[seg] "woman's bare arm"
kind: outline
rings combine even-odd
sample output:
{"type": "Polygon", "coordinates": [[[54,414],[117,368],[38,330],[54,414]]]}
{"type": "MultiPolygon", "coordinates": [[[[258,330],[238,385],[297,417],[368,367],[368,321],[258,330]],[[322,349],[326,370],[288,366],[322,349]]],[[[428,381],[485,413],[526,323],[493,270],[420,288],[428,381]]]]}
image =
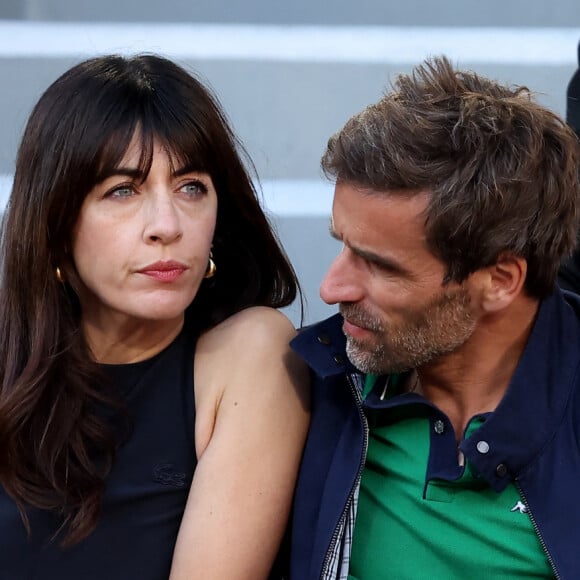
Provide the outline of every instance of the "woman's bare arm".
{"type": "Polygon", "coordinates": [[[175,549],[170,580],[257,580],[267,577],[276,554],[287,522],[300,458],[308,424],[308,376],[305,366],[287,346],[295,332],[289,320],[275,309],[257,307],[240,312],[204,335],[199,341],[195,363],[196,419],[196,448],[198,463],[175,549]]]}

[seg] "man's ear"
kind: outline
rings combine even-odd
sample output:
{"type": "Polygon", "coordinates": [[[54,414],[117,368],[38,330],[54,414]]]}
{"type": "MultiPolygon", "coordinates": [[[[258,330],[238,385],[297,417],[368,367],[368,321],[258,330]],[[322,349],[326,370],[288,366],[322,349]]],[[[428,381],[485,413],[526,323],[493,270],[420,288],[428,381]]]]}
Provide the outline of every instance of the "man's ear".
{"type": "Polygon", "coordinates": [[[481,306],[483,310],[489,313],[500,311],[508,306],[522,293],[527,273],[527,263],[525,259],[509,252],[504,252],[498,256],[495,264],[483,269],[484,280],[481,297],[481,306]]]}

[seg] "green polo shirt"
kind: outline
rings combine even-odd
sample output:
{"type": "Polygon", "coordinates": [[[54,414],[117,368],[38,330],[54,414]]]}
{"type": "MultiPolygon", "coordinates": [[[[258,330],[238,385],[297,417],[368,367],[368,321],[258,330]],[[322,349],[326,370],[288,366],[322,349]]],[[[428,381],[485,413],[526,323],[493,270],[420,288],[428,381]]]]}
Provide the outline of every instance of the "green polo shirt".
{"type": "MultiPolygon", "coordinates": [[[[396,393],[397,377],[391,377],[388,398],[398,397],[401,404],[379,411],[366,410],[370,428],[368,454],[362,477],[349,574],[349,580],[416,579],[442,580],[465,579],[545,579],[555,577],[536,534],[526,508],[515,486],[511,485],[498,494],[477,474],[469,463],[459,467],[455,445],[442,446],[436,438],[442,435],[444,422],[432,419],[442,415],[420,397],[396,393]],[[427,480],[427,466],[430,461],[438,461],[442,458],[434,454],[454,454],[454,459],[447,456],[446,460],[455,462],[455,472],[450,477],[427,480]]],[[[485,420],[485,416],[475,416],[469,423],[463,438],[469,437],[485,420]]],[[[368,376],[364,396],[369,394],[376,377],[368,376]]]]}

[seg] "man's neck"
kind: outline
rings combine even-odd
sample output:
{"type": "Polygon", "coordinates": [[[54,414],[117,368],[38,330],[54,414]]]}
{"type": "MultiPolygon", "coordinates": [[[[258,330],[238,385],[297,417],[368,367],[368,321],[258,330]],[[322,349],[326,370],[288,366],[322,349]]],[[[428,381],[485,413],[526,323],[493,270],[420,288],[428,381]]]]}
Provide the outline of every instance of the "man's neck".
{"type": "Polygon", "coordinates": [[[439,408],[448,416],[454,427],[457,439],[460,440],[467,424],[474,415],[494,411],[505,394],[531,332],[539,305],[536,300],[521,296],[504,311],[483,315],[474,334],[459,350],[443,357],[418,369],[419,380],[416,390],[439,408]]]}

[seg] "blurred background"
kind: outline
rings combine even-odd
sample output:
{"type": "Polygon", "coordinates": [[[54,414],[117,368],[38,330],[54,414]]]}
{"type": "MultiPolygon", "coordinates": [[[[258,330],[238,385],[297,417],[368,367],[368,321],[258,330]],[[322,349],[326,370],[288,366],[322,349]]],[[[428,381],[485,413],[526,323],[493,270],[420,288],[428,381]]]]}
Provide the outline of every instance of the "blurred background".
{"type": "MultiPolygon", "coordinates": [[[[260,177],[263,203],[300,277],[306,300],[304,324],[329,315],[336,309],[322,304],[317,289],[326,269],[340,246],[328,236],[333,187],[322,178],[318,164],[327,140],[353,114],[378,98],[398,72],[406,72],[427,56],[445,54],[459,67],[471,69],[510,84],[524,84],[537,93],[538,100],[560,114],[565,115],[566,87],[576,67],[580,25],[580,2],[576,0],[488,0],[408,1],[370,0],[296,0],[287,3],[276,0],[151,1],[105,0],[82,2],[75,0],[0,0],[0,210],[9,194],[17,146],[28,114],[43,90],[64,71],[78,61],[98,54],[155,52],[173,59],[197,75],[216,92],[236,131],[252,157],[260,177]]],[[[300,321],[300,308],[294,305],[286,311],[297,325],[300,321]]]]}

